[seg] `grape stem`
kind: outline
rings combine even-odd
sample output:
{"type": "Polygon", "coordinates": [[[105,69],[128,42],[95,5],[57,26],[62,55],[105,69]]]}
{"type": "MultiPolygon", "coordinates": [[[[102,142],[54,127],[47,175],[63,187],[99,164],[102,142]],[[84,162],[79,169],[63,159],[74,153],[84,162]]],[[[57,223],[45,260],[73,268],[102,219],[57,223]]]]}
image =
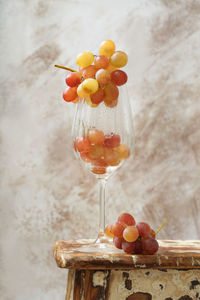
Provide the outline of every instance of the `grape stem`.
{"type": "Polygon", "coordinates": [[[160,227],[157,231],[156,233],[152,233],[152,235],[157,235],[165,224],[167,224],[165,223],[169,220],[170,216],[168,216],[165,221],[164,221],[160,227]]]}
{"type": "Polygon", "coordinates": [[[70,68],[63,66],[59,65],[55,65],[53,66],[59,68],[64,69],[71,72],[75,72],[77,71],[70,68]]]}

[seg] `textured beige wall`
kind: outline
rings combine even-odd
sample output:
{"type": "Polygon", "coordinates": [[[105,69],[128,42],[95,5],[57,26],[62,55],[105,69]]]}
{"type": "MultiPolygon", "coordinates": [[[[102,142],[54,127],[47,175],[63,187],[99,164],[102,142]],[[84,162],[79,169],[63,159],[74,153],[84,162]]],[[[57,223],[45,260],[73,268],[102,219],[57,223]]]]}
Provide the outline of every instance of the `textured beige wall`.
{"type": "Polygon", "coordinates": [[[62,101],[61,96],[64,85],[65,71],[52,68],[55,62],[74,67],[76,54],[83,50],[95,50],[103,39],[113,39],[120,49],[126,50],[129,55],[129,64],[127,70],[129,76],[128,89],[132,104],[136,139],[135,154],[108,182],[106,210],[107,220],[111,223],[119,213],[126,210],[134,214],[137,220],[148,220],[156,230],[168,215],[172,217],[160,234],[158,238],[179,239],[200,239],[200,201],[200,30],[200,1],[190,0],[157,0],[113,1],[71,0],[45,1],[9,0],[0,2],[1,92],[0,108],[1,158],[1,223],[0,227],[1,257],[0,293],[3,300],[48,299],[63,299],[67,272],[57,269],[52,254],[52,246],[57,239],[96,237],[98,222],[97,218],[98,212],[97,185],[95,179],[84,170],[74,156],[71,146],[71,126],[75,106],[62,101]]]}

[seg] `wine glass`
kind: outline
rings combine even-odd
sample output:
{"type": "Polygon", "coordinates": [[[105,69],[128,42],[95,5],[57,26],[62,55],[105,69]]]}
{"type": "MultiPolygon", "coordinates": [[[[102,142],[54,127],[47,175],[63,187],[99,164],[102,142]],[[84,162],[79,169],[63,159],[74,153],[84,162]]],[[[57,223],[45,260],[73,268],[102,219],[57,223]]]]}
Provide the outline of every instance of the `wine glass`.
{"type": "Polygon", "coordinates": [[[73,142],[74,149],[76,156],[80,161],[83,166],[97,178],[99,187],[99,202],[100,206],[99,221],[99,232],[95,244],[103,248],[110,241],[104,233],[105,227],[105,189],[108,178],[121,166],[130,155],[133,149],[134,141],[134,134],[132,116],[126,85],[124,85],[119,88],[119,95],[117,103],[115,101],[114,107],[108,107],[102,102],[96,107],[92,107],[91,102],[89,104],[84,99],[80,99],[76,109],[72,130],[73,142]]]}

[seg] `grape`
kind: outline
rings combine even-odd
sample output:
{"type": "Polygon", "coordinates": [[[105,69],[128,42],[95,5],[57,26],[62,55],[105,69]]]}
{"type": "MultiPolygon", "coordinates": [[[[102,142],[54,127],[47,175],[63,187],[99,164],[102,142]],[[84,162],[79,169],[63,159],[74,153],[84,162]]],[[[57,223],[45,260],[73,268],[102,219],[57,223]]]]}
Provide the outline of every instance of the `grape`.
{"type": "Polygon", "coordinates": [[[115,49],[115,45],[113,41],[111,40],[105,40],[107,41],[103,41],[100,46],[99,50],[99,54],[102,55],[109,57],[114,53],[115,49]]]}
{"type": "Polygon", "coordinates": [[[95,78],[94,77],[97,71],[97,68],[93,65],[91,65],[87,67],[82,70],[82,73],[83,79],[91,78],[95,78]]]}
{"type": "Polygon", "coordinates": [[[83,68],[87,67],[93,63],[94,59],[94,55],[90,52],[83,52],[78,55],[76,60],[79,67],[83,67],[83,68]]]}
{"type": "Polygon", "coordinates": [[[127,226],[124,231],[123,234],[124,241],[125,240],[129,242],[133,242],[136,241],[139,236],[139,234],[138,229],[134,226],[127,226]]]}
{"type": "Polygon", "coordinates": [[[104,158],[107,164],[111,166],[115,166],[119,165],[120,161],[119,156],[112,148],[105,148],[104,151],[104,158]]]}
{"type": "Polygon", "coordinates": [[[65,79],[67,85],[71,87],[74,87],[80,84],[81,82],[81,74],[78,72],[72,72],[66,77],[66,81],[65,79]]]}
{"type": "Polygon", "coordinates": [[[89,96],[89,95],[83,88],[83,83],[82,83],[78,86],[77,91],[77,93],[80,98],[88,98],[89,96]]]}
{"type": "Polygon", "coordinates": [[[105,174],[106,172],[106,168],[104,167],[94,167],[93,169],[92,167],[92,172],[95,174],[105,174]]]}
{"type": "Polygon", "coordinates": [[[74,98],[76,99],[71,102],[73,103],[77,103],[79,101],[79,97],[76,97],[78,98],[74,98]]]}
{"type": "Polygon", "coordinates": [[[111,75],[111,81],[118,86],[120,86],[126,83],[128,78],[127,75],[124,71],[120,70],[116,70],[112,72],[111,75]]]}
{"type": "Polygon", "coordinates": [[[150,234],[151,229],[149,225],[147,223],[143,222],[138,222],[136,226],[139,232],[139,235],[144,238],[148,238],[150,234]]]}
{"type": "Polygon", "coordinates": [[[91,161],[92,165],[96,166],[94,167],[100,167],[98,166],[103,167],[107,167],[108,165],[104,159],[98,158],[100,159],[94,159],[91,161]]]}
{"type": "Polygon", "coordinates": [[[102,131],[95,129],[90,129],[88,134],[88,138],[89,138],[91,144],[103,144],[104,142],[104,135],[103,131],[102,131]]]}
{"type": "Polygon", "coordinates": [[[123,248],[124,252],[129,253],[133,253],[134,251],[134,243],[132,242],[123,241],[122,244],[122,250],[123,248]]]}
{"type": "Polygon", "coordinates": [[[108,66],[106,69],[107,70],[111,73],[116,70],[117,70],[116,66],[115,68],[110,62],[108,66]]]}
{"type": "Polygon", "coordinates": [[[151,238],[156,239],[156,234],[154,233],[156,233],[152,228],[150,232],[150,237],[153,237],[151,238]]]}
{"type": "Polygon", "coordinates": [[[108,103],[111,102],[113,102],[111,101],[117,99],[119,95],[119,91],[117,87],[117,86],[110,82],[110,83],[107,84],[104,89],[105,95],[104,102],[108,103]]]}
{"type": "Polygon", "coordinates": [[[137,239],[134,243],[133,241],[134,247],[134,254],[142,254],[143,250],[143,248],[142,243],[140,239],[137,239]]]}
{"type": "Polygon", "coordinates": [[[123,238],[118,237],[114,237],[113,240],[113,242],[116,248],[121,249],[122,249],[122,242],[124,241],[123,238]]]}
{"type": "Polygon", "coordinates": [[[82,137],[77,137],[76,142],[77,149],[79,152],[83,152],[85,153],[89,152],[89,151],[91,147],[90,141],[89,141],[88,137],[84,136],[82,137]]]}
{"type": "Polygon", "coordinates": [[[112,65],[118,68],[124,67],[127,63],[128,59],[128,57],[126,53],[122,51],[117,51],[111,56],[110,61],[112,65]]]}
{"type": "Polygon", "coordinates": [[[70,102],[76,99],[77,97],[77,88],[75,87],[67,87],[63,93],[63,98],[65,101],[70,102]]]}
{"type": "Polygon", "coordinates": [[[124,144],[121,144],[116,148],[115,149],[117,152],[121,160],[122,159],[127,159],[130,155],[130,151],[128,147],[124,144]]]}
{"type": "Polygon", "coordinates": [[[104,157],[104,149],[103,145],[92,145],[90,150],[89,153],[91,158],[94,159],[98,159],[104,157]]]}
{"type": "Polygon", "coordinates": [[[90,96],[86,98],[86,101],[89,106],[93,107],[97,107],[99,105],[97,104],[96,104],[91,101],[91,97],[90,96]]]}
{"type": "Polygon", "coordinates": [[[98,56],[94,58],[94,62],[95,66],[99,69],[106,69],[109,65],[109,60],[106,56],[102,55],[101,55],[99,56],[98,56]]]}
{"type": "Polygon", "coordinates": [[[91,98],[92,103],[97,104],[98,104],[103,101],[105,94],[103,89],[101,88],[99,88],[96,93],[92,94],[91,94],[90,98],[91,98]]]}
{"type": "Polygon", "coordinates": [[[94,93],[98,90],[99,86],[97,80],[92,78],[87,78],[89,79],[85,79],[82,83],[83,84],[81,84],[84,91],[89,94],[93,94],[94,93]]]}
{"type": "Polygon", "coordinates": [[[123,224],[119,223],[120,222],[115,222],[112,226],[112,231],[115,237],[121,237],[122,239],[123,235],[124,228],[123,224]]]}
{"type": "Polygon", "coordinates": [[[120,136],[112,133],[111,134],[105,135],[104,144],[106,147],[111,148],[118,147],[120,144],[120,136]]]}
{"type": "Polygon", "coordinates": [[[111,238],[114,238],[114,236],[112,232],[112,224],[107,226],[106,225],[105,231],[104,231],[107,236],[111,238]]]}
{"type": "Polygon", "coordinates": [[[101,69],[97,71],[96,76],[96,80],[97,80],[99,84],[104,85],[108,84],[111,79],[110,72],[104,69],[101,69]]]}
{"type": "Polygon", "coordinates": [[[142,243],[143,251],[144,254],[148,254],[151,255],[157,252],[159,247],[159,245],[157,241],[158,240],[156,240],[152,238],[148,238],[146,239],[142,239],[142,243]]]}
{"type": "Polygon", "coordinates": [[[83,161],[87,163],[91,162],[91,158],[89,157],[89,153],[85,152],[87,153],[83,152],[79,154],[81,155],[80,156],[83,161]]]}
{"type": "Polygon", "coordinates": [[[118,103],[118,99],[111,100],[107,98],[104,99],[104,104],[108,107],[113,108],[113,107],[117,106],[118,103]]]}
{"type": "Polygon", "coordinates": [[[122,223],[128,226],[134,226],[135,224],[135,220],[132,215],[131,215],[128,213],[125,213],[121,214],[118,218],[118,222],[122,223]]]}

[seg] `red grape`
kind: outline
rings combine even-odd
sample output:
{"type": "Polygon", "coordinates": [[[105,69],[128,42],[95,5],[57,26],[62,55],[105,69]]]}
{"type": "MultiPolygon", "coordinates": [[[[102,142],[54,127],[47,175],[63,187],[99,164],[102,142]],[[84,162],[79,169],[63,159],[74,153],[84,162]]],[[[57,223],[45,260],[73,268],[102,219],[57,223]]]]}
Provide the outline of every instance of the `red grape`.
{"type": "Polygon", "coordinates": [[[122,249],[122,242],[124,241],[123,238],[119,237],[114,237],[113,240],[113,242],[116,248],[121,249],[122,249]]]}
{"type": "Polygon", "coordinates": [[[74,100],[75,100],[75,97],[76,99],[78,95],[77,94],[77,88],[75,87],[67,87],[63,93],[63,98],[65,101],[70,102],[74,100]]]}
{"type": "Polygon", "coordinates": [[[134,254],[142,254],[143,250],[143,248],[142,243],[140,239],[137,239],[134,243],[133,241],[134,247],[134,254]]]}
{"type": "Polygon", "coordinates": [[[120,136],[112,133],[108,135],[105,135],[104,145],[109,148],[118,147],[120,144],[120,136]]]}
{"type": "Polygon", "coordinates": [[[124,252],[129,253],[133,253],[134,251],[134,243],[132,242],[123,241],[122,244],[122,250],[123,248],[124,252]]]}
{"type": "Polygon", "coordinates": [[[77,137],[76,144],[77,148],[79,152],[83,152],[85,153],[89,152],[89,151],[91,147],[90,141],[89,141],[88,137],[84,136],[82,137],[77,137]]]}
{"type": "Polygon", "coordinates": [[[120,70],[116,70],[112,72],[111,75],[111,81],[118,86],[120,86],[126,83],[128,78],[127,75],[124,71],[120,70]]]}
{"type": "Polygon", "coordinates": [[[123,235],[124,228],[123,224],[119,223],[120,222],[115,222],[112,227],[112,231],[115,237],[121,237],[122,239],[123,235]]]}
{"type": "Polygon", "coordinates": [[[148,238],[146,239],[142,239],[142,243],[143,251],[144,254],[148,254],[151,255],[157,252],[159,247],[159,245],[157,241],[158,240],[156,240],[152,238],[148,238]]]}
{"type": "Polygon", "coordinates": [[[122,223],[127,225],[128,226],[134,226],[135,224],[135,220],[132,215],[131,215],[128,213],[124,213],[122,214],[118,217],[118,221],[122,223]]]}
{"type": "Polygon", "coordinates": [[[80,84],[81,80],[81,74],[78,72],[71,72],[71,73],[67,75],[66,80],[65,80],[67,85],[71,87],[74,87],[80,84]]]}
{"type": "Polygon", "coordinates": [[[150,234],[151,229],[149,225],[150,224],[148,224],[144,222],[138,222],[136,226],[139,232],[139,235],[144,238],[148,238],[150,234]]]}

